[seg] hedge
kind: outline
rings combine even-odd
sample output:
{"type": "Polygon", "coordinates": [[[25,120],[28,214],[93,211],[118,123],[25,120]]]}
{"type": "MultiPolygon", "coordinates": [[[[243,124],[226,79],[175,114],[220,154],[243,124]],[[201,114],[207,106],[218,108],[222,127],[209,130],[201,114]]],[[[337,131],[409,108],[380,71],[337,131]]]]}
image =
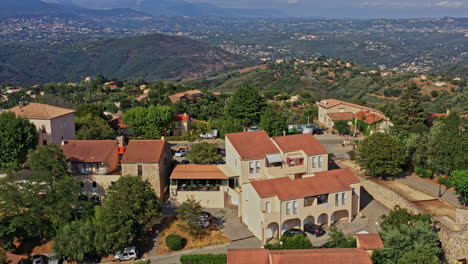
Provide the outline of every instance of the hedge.
{"type": "Polygon", "coordinates": [[[181,236],[172,234],[168,236],[167,236],[165,240],[166,240],[166,244],[170,250],[176,251],[182,249],[185,245],[185,241],[181,236]]]}
{"type": "Polygon", "coordinates": [[[183,264],[227,264],[227,255],[225,254],[191,254],[187,255],[182,255],[180,258],[180,262],[183,264]]]}

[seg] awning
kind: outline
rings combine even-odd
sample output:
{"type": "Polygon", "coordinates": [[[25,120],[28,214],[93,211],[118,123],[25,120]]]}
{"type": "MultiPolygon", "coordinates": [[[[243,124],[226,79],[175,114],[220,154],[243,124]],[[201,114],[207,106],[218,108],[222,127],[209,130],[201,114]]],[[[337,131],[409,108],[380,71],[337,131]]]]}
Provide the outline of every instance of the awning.
{"type": "Polygon", "coordinates": [[[280,154],[270,154],[266,155],[266,156],[269,163],[281,163],[283,162],[282,158],[280,154]]]}
{"type": "Polygon", "coordinates": [[[292,159],[301,159],[305,157],[301,154],[292,154],[294,155],[287,156],[287,158],[292,159]]]}

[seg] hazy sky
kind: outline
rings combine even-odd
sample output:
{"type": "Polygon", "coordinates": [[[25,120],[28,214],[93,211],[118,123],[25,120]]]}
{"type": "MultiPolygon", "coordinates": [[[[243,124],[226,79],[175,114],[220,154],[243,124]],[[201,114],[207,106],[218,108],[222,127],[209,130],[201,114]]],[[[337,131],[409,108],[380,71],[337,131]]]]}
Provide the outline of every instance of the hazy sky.
{"type": "Polygon", "coordinates": [[[371,17],[393,17],[397,18],[402,17],[441,17],[445,16],[468,17],[468,0],[370,0],[187,0],[193,2],[207,2],[226,7],[278,8],[293,15],[308,16],[339,17],[360,17],[364,18],[371,17]]]}

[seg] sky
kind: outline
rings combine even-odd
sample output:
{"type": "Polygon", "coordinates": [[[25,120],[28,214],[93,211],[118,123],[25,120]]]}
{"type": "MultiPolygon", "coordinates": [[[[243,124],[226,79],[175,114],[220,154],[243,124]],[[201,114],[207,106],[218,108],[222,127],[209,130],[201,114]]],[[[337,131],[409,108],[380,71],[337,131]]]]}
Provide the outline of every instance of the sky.
{"type": "Polygon", "coordinates": [[[276,8],[295,16],[344,18],[348,17],[353,18],[400,18],[423,17],[442,17],[446,16],[463,17],[468,17],[468,0],[368,0],[187,0],[193,2],[206,2],[225,7],[260,8],[276,8]]]}

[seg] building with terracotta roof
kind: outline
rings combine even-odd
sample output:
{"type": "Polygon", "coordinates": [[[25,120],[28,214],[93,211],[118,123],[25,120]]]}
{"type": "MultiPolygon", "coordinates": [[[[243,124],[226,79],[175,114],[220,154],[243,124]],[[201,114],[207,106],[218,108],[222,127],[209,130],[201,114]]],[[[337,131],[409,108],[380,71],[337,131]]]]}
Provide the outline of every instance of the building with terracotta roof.
{"type": "Polygon", "coordinates": [[[239,216],[257,238],[264,241],[281,236],[285,230],[296,227],[300,228],[307,223],[326,225],[342,220],[349,220],[359,212],[360,180],[348,169],[328,170],[328,151],[310,134],[302,134],[270,138],[265,131],[251,131],[253,132],[232,133],[226,135],[226,165],[229,169],[227,174],[231,191],[227,198],[231,200],[234,205],[238,200],[239,208],[239,216]],[[238,184],[243,191],[239,191],[238,184]],[[235,183],[231,184],[233,178],[235,183]]]}
{"type": "Polygon", "coordinates": [[[373,250],[381,248],[384,248],[384,245],[380,235],[376,234],[356,234],[354,235],[356,238],[357,248],[360,248],[367,251],[370,255],[372,254],[373,250]]]}
{"type": "Polygon", "coordinates": [[[225,192],[229,192],[228,188],[228,176],[219,168],[223,165],[208,165],[186,164],[184,165],[177,165],[170,176],[171,182],[170,193],[172,198],[181,203],[192,197],[200,201],[201,205],[206,208],[225,208],[225,192]]]}
{"type": "Polygon", "coordinates": [[[68,141],[64,141],[61,148],[69,165],[71,172],[77,175],[82,185],[82,194],[96,202],[99,202],[104,194],[106,189],[120,177],[119,162],[119,145],[117,140],[70,140],[68,141]]]}
{"type": "Polygon", "coordinates": [[[261,249],[229,249],[227,253],[227,264],[243,264],[247,263],[266,264],[304,264],[308,263],[319,264],[372,264],[372,261],[368,253],[362,249],[356,248],[333,248],[290,250],[269,250],[259,248],[261,249]]]}
{"type": "Polygon", "coordinates": [[[169,144],[164,140],[130,140],[126,148],[125,153],[121,161],[122,175],[127,175],[140,176],[149,181],[160,198],[163,199],[168,187],[169,179],[169,169],[171,160],[170,156],[171,152],[169,144]]]}
{"type": "Polygon", "coordinates": [[[329,128],[333,128],[335,122],[341,120],[352,121],[355,116],[355,114],[360,113],[360,118],[362,118],[363,113],[370,114],[381,117],[384,121],[389,119],[380,111],[372,108],[351,103],[335,99],[326,99],[316,103],[318,107],[318,121],[324,125],[329,128]]]}
{"type": "Polygon", "coordinates": [[[169,96],[170,101],[173,103],[181,102],[183,100],[196,101],[197,98],[203,96],[203,92],[202,92],[198,90],[189,90],[191,91],[187,91],[174,94],[169,96]]]}
{"type": "Polygon", "coordinates": [[[185,113],[183,114],[175,114],[173,118],[174,128],[173,132],[173,136],[184,136],[191,128],[191,120],[189,115],[185,113]]]}
{"type": "Polygon", "coordinates": [[[63,140],[69,140],[74,139],[75,133],[74,110],[44,104],[34,103],[28,103],[4,111],[14,112],[18,117],[22,117],[27,119],[36,126],[39,136],[39,145],[55,144],[60,145],[63,140]]]}

